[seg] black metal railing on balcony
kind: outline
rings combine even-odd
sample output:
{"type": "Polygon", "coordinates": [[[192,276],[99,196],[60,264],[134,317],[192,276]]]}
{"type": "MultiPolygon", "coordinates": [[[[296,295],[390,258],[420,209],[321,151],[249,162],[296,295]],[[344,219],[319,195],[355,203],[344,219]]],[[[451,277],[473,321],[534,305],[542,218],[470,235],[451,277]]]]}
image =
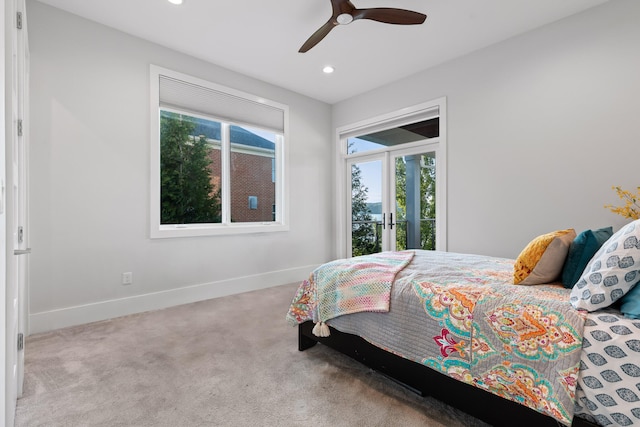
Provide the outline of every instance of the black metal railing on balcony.
{"type": "MultiPolygon", "coordinates": [[[[382,237],[383,221],[372,220],[370,221],[352,221],[352,252],[354,256],[380,252],[382,247],[382,237]]],[[[411,245],[412,247],[408,247],[408,239],[407,228],[410,222],[406,220],[396,221],[393,226],[396,227],[396,250],[414,249],[435,250],[436,236],[435,234],[436,228],[435,218],[429,218],[420,220],[420,236],[417,240],[418,244],[411,245]]]]}

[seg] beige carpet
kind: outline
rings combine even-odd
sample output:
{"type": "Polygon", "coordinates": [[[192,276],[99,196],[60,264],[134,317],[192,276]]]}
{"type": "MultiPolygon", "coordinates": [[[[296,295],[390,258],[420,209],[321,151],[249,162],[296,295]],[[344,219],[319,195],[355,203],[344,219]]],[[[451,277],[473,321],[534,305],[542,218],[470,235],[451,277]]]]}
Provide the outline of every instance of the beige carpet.
{"type": "Polygon", "coordinates": [[[303,352],[297,351],[297,331],[285,322],[285,314],[297,285],[293,284],[237,295],[30,336],[26,342],[25,391],[17,406],[16,426],[387,426],[480,426],[484,424],[431,398],[422,398],[356,362],[322,345],[303,352]]]}

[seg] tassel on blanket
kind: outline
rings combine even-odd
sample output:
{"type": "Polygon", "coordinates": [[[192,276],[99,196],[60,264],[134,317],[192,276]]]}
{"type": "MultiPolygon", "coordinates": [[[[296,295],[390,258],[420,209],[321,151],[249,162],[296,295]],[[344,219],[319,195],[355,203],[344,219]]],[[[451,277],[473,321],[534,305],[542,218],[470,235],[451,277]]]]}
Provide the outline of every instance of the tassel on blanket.
{"type": "Polygon", "coordinates": [[[330,330],[327,324],[323,322],[319,322],[317,323],[316,323],[312,331],[312,332],[315,336],[322,337],[329,337],[330,335],[330,330]]]}

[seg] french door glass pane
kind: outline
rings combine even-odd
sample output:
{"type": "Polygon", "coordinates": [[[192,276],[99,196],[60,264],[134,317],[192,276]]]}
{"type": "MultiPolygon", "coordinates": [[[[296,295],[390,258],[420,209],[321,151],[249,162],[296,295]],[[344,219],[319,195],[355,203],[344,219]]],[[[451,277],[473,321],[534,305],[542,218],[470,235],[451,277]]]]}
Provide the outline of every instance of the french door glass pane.
{"type": "Polygon", "coordinates": [[[352,229],[351,233],[352,245],[352,256],[357,256],[380,252],[382,248],[382,161],[361,162],[352,165],[351,170],[352,229]]]}
{"type": "Polygon", "coordinates": [[[435,250],[435,214],[436,210],[435,185],[435,152],[395,157],[395,179],[396,207],[395,212],[396,250],[415,249],[435,250]]]}

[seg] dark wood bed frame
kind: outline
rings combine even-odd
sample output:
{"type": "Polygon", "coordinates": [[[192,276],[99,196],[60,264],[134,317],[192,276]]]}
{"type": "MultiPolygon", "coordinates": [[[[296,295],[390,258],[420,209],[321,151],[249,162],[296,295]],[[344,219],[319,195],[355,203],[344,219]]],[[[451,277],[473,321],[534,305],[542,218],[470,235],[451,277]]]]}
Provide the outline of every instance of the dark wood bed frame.
{"type": "MultiPolygon", "coordinates": [[[[313,324],[310,320],[298,326],[298,350],[303,351],[312,347],[319,342],[342,353],[387,376],[423,396],[431,396],[494,426],[556,427],[561,426],[556,420],[524,406],[449,377],[428,367],[385,351],[355,335],[344,333],[332,328],[330,337],[324,338],[316,337],[312,332],[313,324]]],[[[571,427],[598,427],[597,425],[575,416],[571,427]]]]}

